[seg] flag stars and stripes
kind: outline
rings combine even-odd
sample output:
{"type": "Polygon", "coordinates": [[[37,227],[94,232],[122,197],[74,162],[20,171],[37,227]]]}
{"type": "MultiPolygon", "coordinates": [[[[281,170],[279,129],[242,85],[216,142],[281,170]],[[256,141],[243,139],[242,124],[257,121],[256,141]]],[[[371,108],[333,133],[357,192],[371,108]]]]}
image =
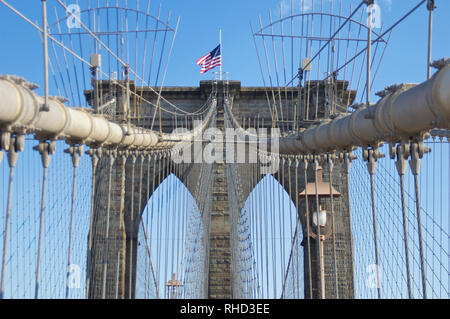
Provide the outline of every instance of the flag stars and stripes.
{"type": "Polygon", "coordinates": [[[221,54],[221,49],[219,44],[216,48],[209,53],[197,60],[196,64],[202,66],[200,73],[201,74],[202,74],[218,66],[221,66],[222,61],[221,54]]]}

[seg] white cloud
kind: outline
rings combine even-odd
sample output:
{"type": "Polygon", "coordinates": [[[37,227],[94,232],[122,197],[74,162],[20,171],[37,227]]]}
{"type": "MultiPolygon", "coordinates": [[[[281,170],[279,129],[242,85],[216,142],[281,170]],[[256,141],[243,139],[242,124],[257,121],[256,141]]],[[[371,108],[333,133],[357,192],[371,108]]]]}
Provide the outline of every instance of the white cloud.
{"type": "Polygon", "coordinates": [[[387,7],[389,11],[391,11],[392,5],[392,0],[382,0],[382,1],[387,7]]]}
{"type": "Polygon", "coordinates": [[[283,0],[278,7],[278,11],[276,12],[279,12],[279,8],[281,4],[282,12],[283,16],[287,16],[291,14],[291,4],[292,4],[294,8],[293,9],[294,14],[304,11],[305,12],[311,11],[313,3],[313,0],[293,0],[291,3],[291,0],[283,0]]]}

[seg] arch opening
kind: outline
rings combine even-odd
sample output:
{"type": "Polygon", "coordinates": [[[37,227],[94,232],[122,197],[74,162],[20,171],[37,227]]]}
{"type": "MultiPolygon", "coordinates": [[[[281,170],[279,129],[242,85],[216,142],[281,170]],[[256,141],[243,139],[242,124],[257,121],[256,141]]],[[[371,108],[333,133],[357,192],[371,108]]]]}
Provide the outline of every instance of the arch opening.
{"type": "Polygon", "coordinates": [[[182,181],[172,173],[162,181],[150,197],[142,212],[138,233],[138,238],[136,298],[150,298],[177,299],[184,298],[204,298],[205,277],[206,239],[206,228],[202,215],[194,198],[182,181]]]}
{"type": "Polygon", "coordinates": [[[244,298],[304,298],[304,289],[303,248],[301,244],[303,237],[302,227],[297,215],[297,209],[289,194],[276,178],[271,175],[265,175],[256,185],[250,193],[240,211],[236,228],[232,236],[234,255],[238,257],[234,262],[234,294],[244,298]]]}

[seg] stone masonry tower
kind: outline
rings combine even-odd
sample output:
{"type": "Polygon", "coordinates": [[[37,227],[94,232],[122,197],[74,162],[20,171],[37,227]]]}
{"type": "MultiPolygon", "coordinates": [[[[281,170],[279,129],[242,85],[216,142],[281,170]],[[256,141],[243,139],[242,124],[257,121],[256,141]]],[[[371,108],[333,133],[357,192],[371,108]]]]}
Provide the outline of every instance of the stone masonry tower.
{"type": "MultiPolygon", "coordinates": [[[[161,181],[171,173],[177,173],[160,158],[144,157],[125,150],[105,150],[96,168],[94,217],[88,257],[88,266],[89,298],[135,298],[136,285],[139,215],[146,205],[149,198],[139,198],[139,173],[141,165],[150,166],[152,174],[159,174],[161,181]]],[[[204,216],[209,224],[208,244],[205,250],[209,261],[205,265],[206,283],[204,295],[208,298],[228,299],[238,296],[233,296],[233,271],[231,226],[230,179],[229,165],[225,163],[213,163],[212,168],[212,201],[209,212],[204,216]]],[[[268,128],[272,127],[272,117],[267,105],[267,88],[253,87],[242,87],[239,81],[202,81],[199,87],[168,87],[162,89],[162,95],[168,100],[189,112],[195,111],[199,106],[204,104],[213,89],[217,91],[217,107],[213,125],[220,130],[225,130],[224,107],[224,93],[227,92],[233,102],[233,116],[242,124],[257,123],[268,128]]],[[[333,187],[343,195],[334,201],[335,220],[336,258],[338,266],[338,289],[340,298],[353,298],[353,262],[348,191],[348,184],[344,164],[336,163],[333,170],[333,187]]],[[[318,278],[319,264],[314,239],[310,238],[311,242],[310,257],[304,245],[304,258],[305,298],[318,298],[318,278]],[[310,295],[309,277],[312,277],[312,295],[310,295]]],[[[305,220],[305,202],[293,190],[302,190],[305,186],[304,168],[300,165],[297,171],[298,177],[282,185],[294,203],[298,202],[297,212],[302,221],[303,235],[303,246],[307,240],[305,220]]],[[[327,298],[335,298],[334,264],[332,257],[333,248],[330,239],[324,243],[325,290],[327,298]]],[[[198,164],[184,164],[183,175],[178,177],[193,194],[196,183],[200,177],[198,164]]],[[[253,181],[255,185],[249,185],[249,164],[240,165],[236,163],[236,170],[242,182],[242,199],[237,208],[242,208],[250,190],[254,188],[258,181],[253,181]]],[[[347,91],[348,83],[342,81],[337,97],[342,101],[353,101],[356,92],[347,91]]],[[[116,88],[111,93],[111,83],[101,82],[103,94],[117,94],[118,101],[126,96],[116,88]]],[[[162,119],[157,118],[165,132],[170,132],[174,129],[172,119],[163,115],[162,119]]],[[[157,98],[153,91],[145,88],[137,88],[147,101],[156,102],[157,98]]],[[[313,96],[320,97],[325,95],[325,86],[316,83],[313,96]]],[[[145,127],[151,126],[143,115],[141,118],[133,120],[135,125],[145,127]]],[[[300,101],[302,89],[290,88],[289,94],[300,101]]],[[[307,170],[307,183],[314,182],[314,173],[310,164],[307,170]]],[[[150,107],[143,104],[141,108],[142,115],[151,114],[150,107]]],[[[328,167],[324,166],[323,177],[324,182],[329,181],[328,167]]],[[[88,100],[93,105],[94,93],[90,91],[85,93],[88,100]]],[[[313,124],[306,121],[298,121],[301,128],[313,124]]],[[[323,203],[325,209],[330,210],[330,201],[326,199],[323,203]]],[[[143,182],[141,194],[150,193],[143,182]]],[[[324,104],[324,100],[316,100],[309,103],[324,104]]],[[[326,113],[323,108],[318,114],[323,117],[326,113]]],[[[143,179],[147,179],[147,170],[144,170],[143,179]]],[[[287,109],[286,114],[296,114],[291,110],[287,109]]],[[[292,166],[290,176],[296,176],[292,166]]],[[[199,203],[202,198],[195,198],[199,203]]]]}

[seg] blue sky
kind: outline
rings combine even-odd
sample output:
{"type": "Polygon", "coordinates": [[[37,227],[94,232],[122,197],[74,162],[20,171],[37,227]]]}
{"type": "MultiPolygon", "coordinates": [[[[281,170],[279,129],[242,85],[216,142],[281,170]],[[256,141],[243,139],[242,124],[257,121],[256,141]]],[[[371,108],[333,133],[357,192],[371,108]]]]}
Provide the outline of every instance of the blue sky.
{"type": "MultiPolygon", "coordinates": [[[[199,81],[212,78],[212,72],[200,76],[195,60],[214,48],[219,41],[219,28],[223,30],[223,70],[229,73],[231,79],[240,80],[244,86],[253,86],[262,85],[255,49],[251,35],[250,20],[255,27],[258,23],[258,15],[261,14],[264,25],[268,20],[268,9],[272,10],[275,19],[281,2],[290,6],[290,0],[228,1],[191,1],[167,0],[162,2],[162,14],[164,18],[172,9],[172,22],[180,15],[181,21],[165,83],[167,85],[198,85],[199,81]]],[[[383,60],[383,64],[375,82],[374,92],[388,85],[403,82],[422,82],[425,77],[427,22],[427,11],[424,5],[403,22],[394,32],[383,60]]],[[[18,74],[36,83],[42,83],[42,54],[41,43],[37,32],[0,3],[0,27],[2,31],[2,50],[0,50],[0,73],[18,74]]],[[[450,49],[449,33],[450,29],[450,20],[448,16],[450,9],[450,1],[436,0],[437,8],[434,15],[433,58],[437,59],[449,55],[450,49]]],[[[418,0],[407,0],[397,1],[379,0],[384,25],[389,26],[418,3],[418,0]]],[[[41,21],[40,1],[9,0],[8,2],[17,8],[33,21],[41,21]]],[[[53,7],[59,7],[56,1],[48,0],[49,16],[53,16],[53,7]]],[[[343,0],[344,9],[351,4],[355,7],[359,0],[343,0]]],[[[79,0],[81,9],[98,1],[79,0]]],[[[156,15],[159,1],[151,1],[151,12],[156,15]]],[[[301,0],[294,0],[295,12],[300,12],[301,0]]],[[[312,0],[304,0],[306,10],[311,4],[312,0]]],[[[323,0],[325,8],[330,5],[330,0],[323,0]]],[[[140,1],[142,9],[147,6],[147,1],[140,1]]],[[[319,7],[322,0],[315,0],[315,6],[319,7]]],[[[134,5],[135,1],[129,1],[129,7],[134,5]]]]}
{"type": "MultiPolygon", "coordinates": [[[[200,68],[194,63],[197,59],[214,48],[219,42],[219,29],[222,29],[223,45],[223,70],[230,73],[230,79],[242,81],[243,86],[261,86],[262,82],[255,49],[250,28],[250,21],[255,27],[258,23],[258,14],[262,15],[263,25],[268,23],[268,8],[275,14],[282,3],[284,10],[291,0],[202,1],[198,0],[185,1],[177,0],[162,1],[162,16],[167,16],[169,10],[172,10],[172,22],[180,15],[181,21],[169,66],[165,84],[172,86],[197,86],[200,80],[212,79],[212,73],[199,74],[200,68]]],[[[426,77],[427,10],[424,5],[397,27],[392,35],[379,72],[375,81],[373,92],[378,91],[389,85],[405,82],[423,82],[426,77]]],[[[0,3],[0,26],[1,30],[0,65],[0,74],[16,74],[43,86],[42,46],[39,35],[35,29],[22,20],[0,3]]],[[[450,0],[436,0],[437,9],[434,14],[433,60],[450,56],[450,0]]],[[[382,23],[388,27],[417,4],[419,0],[379,0],[382,23]]],[[[9,0],[8,2],[18,9],[33,21],[40,21],[41,10],[41,1],[9,0]]],[[[345,7],[358,5],[359,0],[342,0],[345,7]]],[[[49,12],[53,12],[53,7],[58,6],[56,0],[48,0],[49,12]]],[[[151,13],[154,15],[160,2],[152,0],[151,13]]],[[[294,0],[295,7],[294,13],[300,12],[302,1],[294,0]]],[[[316,6],[323,2],[325,6],[329,6],[332,0],[315,0],[316,6]]],[[[304,0],[304,7],[310,10],[313,0],[304,0]]],[[[89,0],[79,0],[81,8],[88,7],[89,0]]],[[[3,161],[3,180],[6,180],[6,161],[3,161]]],[[[141,6],[145,7],[148,2],[140,0],[141,6]]],[[[97,0],[90,0],[91,6],[97,3],[97,0]]],[[[129,5],[135,5],[136,1],[129,1],[129,5]]],[[[22,179],[25,174],[18,174],[22,179]]],[[[7,194],[4,189],[1,194],[7,194]]],[[[42,94],[42,87],[38,92],[42,94]]],[[[35,180],[40,181],[39,176],[35,180]]],[[[67,4],[73,3],[69,0],[67,4]]]]}

